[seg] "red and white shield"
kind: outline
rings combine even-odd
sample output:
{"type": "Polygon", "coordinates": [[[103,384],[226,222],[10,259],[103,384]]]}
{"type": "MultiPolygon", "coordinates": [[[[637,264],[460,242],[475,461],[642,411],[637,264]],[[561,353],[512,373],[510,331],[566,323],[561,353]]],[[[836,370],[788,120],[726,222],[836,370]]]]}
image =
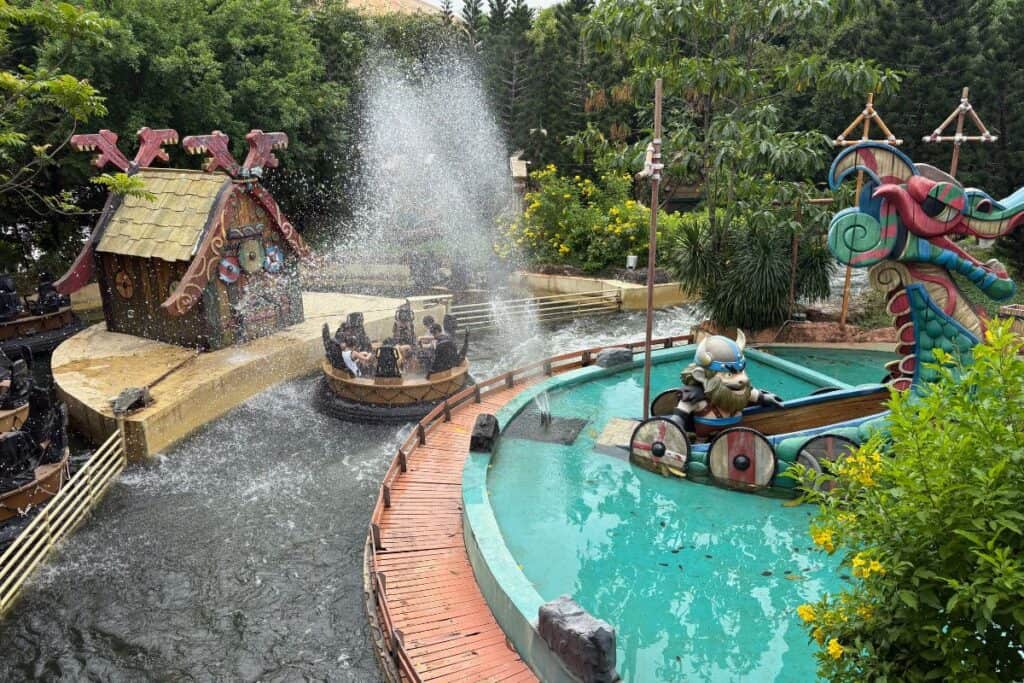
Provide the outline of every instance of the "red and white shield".
{"type": "Polygon", "coordinates": [[[654,417],[638,425],[634,431],[630,443],[630,453],[632,458],[664,465],[685,472],[686,466],[690,451],[689,441],[684,431],[676,423],[661,417],[654,417]]]}
{"type": "Polygon", "coordinates": [[[709,468],[714,479],[724,485],[741,488],[760,489],[769,486],[776,470],[776,456],[770,442],[758,431],[744,427],[735,427],[723,431],[716,436],[709,446],[708,453],[709,468]]]}
{"type": "Polygon", "coordinates": [[[232,284],[236,282],[240,276],[241,270],[240,264],[238,258],[234,256],[228,256],[221,259],[218,272],[220,280],[228,284],[232,284]]]}

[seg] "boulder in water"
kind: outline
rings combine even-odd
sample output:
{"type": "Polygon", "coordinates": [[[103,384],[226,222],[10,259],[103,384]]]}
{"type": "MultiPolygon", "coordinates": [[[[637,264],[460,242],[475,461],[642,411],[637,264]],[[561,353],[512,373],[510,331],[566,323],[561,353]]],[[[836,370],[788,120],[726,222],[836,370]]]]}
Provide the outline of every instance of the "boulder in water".
{"type": "Polygon", "coordinates": [[[631,363],[633,359],[633,354],[631,350],[626,348],[609,348],[601,351],[597,354],[595,362],[599,367],[607,368],[631,363]]]}

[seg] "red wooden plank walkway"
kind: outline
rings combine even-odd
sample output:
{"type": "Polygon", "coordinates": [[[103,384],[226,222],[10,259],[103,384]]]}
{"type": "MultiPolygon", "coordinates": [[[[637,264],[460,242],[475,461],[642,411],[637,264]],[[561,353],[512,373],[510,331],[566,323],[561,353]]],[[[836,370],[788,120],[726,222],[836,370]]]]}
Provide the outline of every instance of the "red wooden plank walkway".
{"type": "MultiPolygon", "coordinates": [[[[404,681],[537,681],[536,677],[508,643],[477,586],[463,541],[461,479],[473,424],[480,413],[495,413],[523,390],[548,376],[590,365],[601,347],[551,357],[466,388],[426,415],[400,449],[385,477],[370,522],[367,586],[374,614],[371,619],[380,656],[392,662],[383,666],[391,679],[396,675],[404,681]]],[[[689,335],[652,340],[651,347],[664,348],[693,341],[689,335]]],[[[641,341],[615,345],[638,353],[646,346],[641,341]]]]}
{"type": "Polygon", "coordinates": [[[440,423],[428,432],[425,444],[417,446],[408,459],[407,468],[390,486],[390,506],[383,509],[379,523],[381,548],[374,553],[376,571],[384,575],[388,609],[392,627],[402,633],[405,653],[415,671],[423,681],[534,681],[538,679],[506,641],[506,637],[495,620],[476,583],[463,541],[461,482],[464,461],[468,454],[471,429],[478,413],[495,413],[509,400],[537,380],[519,381],[514,387],[495,389],[483,395],[480,403],[467,403],[452,413],[450,422],[440,423]]]}

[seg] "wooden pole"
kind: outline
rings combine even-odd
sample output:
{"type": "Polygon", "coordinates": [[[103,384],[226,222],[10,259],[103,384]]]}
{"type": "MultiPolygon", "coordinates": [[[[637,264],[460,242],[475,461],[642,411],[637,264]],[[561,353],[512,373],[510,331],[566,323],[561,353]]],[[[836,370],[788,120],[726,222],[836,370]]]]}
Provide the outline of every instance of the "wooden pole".
{"type": "MultiPolygon", "coordinates": [[[[798,262],[799,244],[799,233],[794,231],[791,244],[791,268],[787,318],[792,320],[795,305],[796,285],[796,275],[798,262]]],[[[802,223],[802,213],[799,203],[796,207],[796,217],[797,223],[802,223]]]]}
{"type": "MultiPolygon", "coordinates": [[[[852,271],[852,266],[847,264],[845,272],[843,293],[840,317],[840,324],[841,328],[845,328],[847,320],[851,285],[852,271]]],[[[874,115],[873,100],[873,93],[868,93],[866,106],[863,117],[861,141],[870,139],[870,122],[874,115]]],[[[863,188],[863,171],[858,171],[856,184],[855,197],[855,202],[858,202],[860,194],[863,188]]]]}
{"type": "Polygon", "coordinates": [[[962,91],[961,105],[957,110],[957,115],[956,119],[957,123],[950,169],[949,173],[954,179],[956,175],[961,148],[965,114],[964,104],[968,102],[969,88],[965,86],[962,91]]]}
{"type": "Polygon", "coordinates": [[[651,352],[653,331],[654,293],[656,258],[657,218],[660,200],[659,191],[661,172],[662,98],[663,81],[659,77],[655,82],[654,123],[654,133],[652,143],[652,162],[649,243],[647,274],[647,292],[643,397],[643,417],[646,421],[650,416],[650,396],[651,352]]]}

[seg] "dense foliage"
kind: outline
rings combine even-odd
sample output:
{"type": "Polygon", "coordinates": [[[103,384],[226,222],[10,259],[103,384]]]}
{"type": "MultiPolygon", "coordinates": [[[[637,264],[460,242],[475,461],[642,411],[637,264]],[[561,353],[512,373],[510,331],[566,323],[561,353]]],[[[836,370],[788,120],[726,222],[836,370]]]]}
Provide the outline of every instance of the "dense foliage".
{"type": "Polygon", "coordinates": [[[775,205],[768,199],[761,210],[738,214],[727,227],[723,227],[724,211],[719,210],[718,221],[712,221],[706,209],[681,216],[681,229],[669,234],[664,244],[662,260],[683,288],[698,295],[705,313],[722,325],[756,330],[775,325],[788,318],[791,286],[796,300],[812,301],[826,298],[830,292],[830,277],[836,268],[835,260],[820,237],[829,216],[827,210],[790,203],[775,205]],[[793,268],[793,250],[796,246],[796,269],[793,268]]]}
{"type": "MultiPolygon", "coordinates": [[[[651,210],[631,197],[632,176],[609,172],[600,174],[595,181],[578,175],[572,177],[560,175],[554,165],[550,165],[530,174],[536,190],[525,194],[525,212],[510,225],[507,231],[508,244],[499,246],[499,255],[511,256],[511,244],[523,250],[539,263],[569,263],[589,272],[598,272],[611,266],[624,267],[626,254],[638,255],[640,268],[646,263],[651,210]]],[[[674,234],[680,222],[680,215],[661,211],[659,217],[659,234],[674,234]]]]}
{"type": "MultiPolygon", "coordinates": [[[[13,96],[32,96],[31,106],[17,104],[4,122],[16,143],[23,134],[29,142],[7,157],[14,167],[44,149],[29,189],[34,199],[54,198],[61,201],[30,202],[21,193],[0,196],[0,268],[17,271],[62,270],[75,255],[103,200],[104,191],[92,183],[88,155],[71,153],[65,143],[75,127],[80,131],[107,128],[119,134],[121,149],[131,158],[135,148],[135,132],[142,126],[175,128],[182,135],[222,130],[230,136],[234,154],[244,156],[244,134],[254,127],[288,132],[290,148],[278,154],[283,164],[269,179],[282,206],[311,239],[347,209],[345,187],[360,162],[352,144],[357,134],[356,108],[360,69],[368,54],[388,50],[395,58],[426,62],[448,47],[462,46],[462,31],[434,16],[368,17],[348,8],[343,0],[327,0],[304,7],[288,0],[89,0],[83,9],[61,3],[41,2],[31,10],[14,10],[1,1],[4,89],[13,96]],[[21,83],[30,77],[40,83],[21,83]]],[[[170,150],[174,165],[196,167],[180,148],[170,150]]],[[[123,178],[111,177],[115,189],[130,190],[123,178]]]]}
{"type": "MultiPolygon", "coordinates": [[[[1024,154],[1017,140],[1024,121],[1024,107],[1012,93],[1024,86],[1024,61],[1016,34],[1024,29],[1024,0],[916,0],[897,2],[715,0],[698,4],[681,0],[568,0],[536,12],[522,0],[471,0],[455,16],[448,1],[438,15],[367,17],[338,0],[307,2],[285,0],[86,0],[82,5],[25,0],[2,5],[2,64],[8,97],[30,97],[32,106],[8,106],[0,140],[9,168],[33,168],[17,193],[0,193],[0,267],[59,270],[71,258],[103,199],[85,155],[69,155],[65,140],[74,129],[106,127],[119,133],[129,154],[139,126],[174,127],[184,134],[223,129],[240,154],[243,134],[251,127],[286,130],[293,141],[271,183],[292,220],[312,239],[346,213],[349,184],[361,165],[357,146],[360,68],[381,50],[426,65],[452,51],[477,61],[511,152],[521,149],[537,170],[553,163],[567,176],[599,182],[601,174],[630,175],[639,170],[650,135],[653,78],[666,79],[664,202],[686,193],[699,197],[709,240],[767,245],[783,255],[796,232],[812,257],[817,243],[807,233],[821,224],[793,218],[802,200],[821,195],[830,139],[860,110],[865,92],[874,89],[880,109],[913,158],[946,166],[950,146],[922,144],[919,137],[937,125],[955,104],[962,84],[972,87],[972,102],[1000,140],[994,145],[965,145],[960,177],[1000,195],[1024,179],[1024,154]],[[779,209],[780,195],[795,199],[779,209]]],[[[624,253],[588,257],[570,245],[570,254],[545,242],[527,256],[586,265],[621,262],[624,253]]],[[[1006,242],[1007,259],[1024,262],[1019,240],[1006,242]]],[[[636,184],[628,197],[646,203],[646,188],[636,184]]],[[[808,283],[801,293],[813,297],[820,289],[808,283]]],[[[755,270],[774,271],[771,262],[757,262],[755,270]]],[[[677,265],[700,257],[678,253],[677,265]]],[[[820,283],[820,270],[800,279],[820,283]]],[[[778,322],[778,306],[764,319],[778,322]]]]}
{"type": "Polygon", "coordinates": [[[966,367],[941,353],[941,380],[918,395],[907,393],[893,396],[887,431],[877,433],[838,468],[838,487],[828,494],[811,494],[821,507],[811,535],[826,552],[843,554],[843,562],[857,580],[847,590],[798,609],[812,637],[820,644],[819,671],[826,678],[839,681],[1020,680],[1024,675],[1021,645],[1024,628],[1024,400],[1024,359],[1018,354],[1022,341],[1000,323],[986,333],[986,343],[974,349],[973,363],[966,367]]]}

